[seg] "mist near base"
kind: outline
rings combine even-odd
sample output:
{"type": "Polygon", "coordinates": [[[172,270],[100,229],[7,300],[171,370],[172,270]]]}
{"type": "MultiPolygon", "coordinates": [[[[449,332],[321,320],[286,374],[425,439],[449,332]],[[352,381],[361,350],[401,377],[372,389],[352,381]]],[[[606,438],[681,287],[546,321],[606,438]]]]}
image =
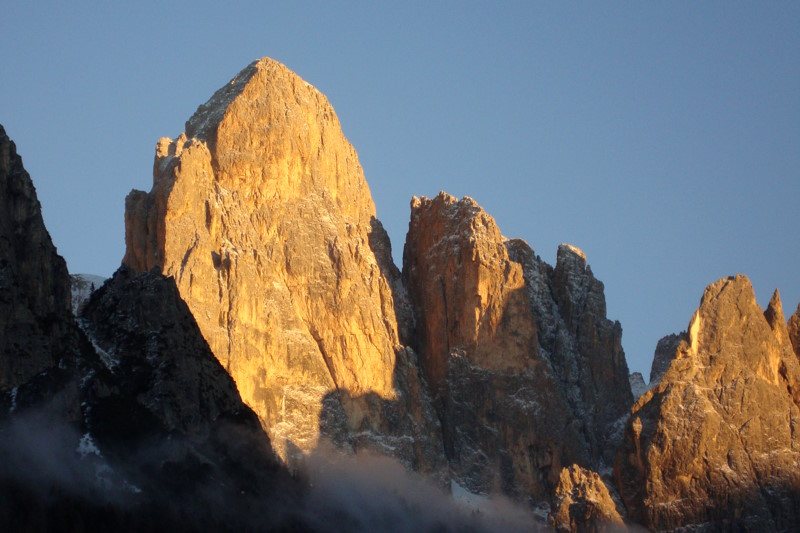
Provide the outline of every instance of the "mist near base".
{"type": "Polygon", "coordinates": [[[310,491],[305,503],[304,515],[311,527],[319,530],[404,532],[411,531],[466,531],[483,532],[550,531],[536,522],[536,518],[529,510],[503,496],[477,497],[467,500],[458,500],[417,473],[408,471],[396,460],[363,450],[353,455],[344,455],[327,443],[322,444],[306,457],[299,468],[310,484],[310,491]]]}
{"type": "MultiPolygon", "coordinates": [[[[77,521],[87,526],[98,525],[164,527],[169,524],[201,525],[197,517],[204,516],[216,525],[239,524],[255,531],[286,527],[312,531],[375,531],[390,532],[429,531],[446,532],[545,531],[530,511],[502,496],[482,497],[458,500],[419,474],[406,470],[398,461],[364,451],[348,456],[325,442],[299,462],[295,476],[306,490],[300,490],[296,499],[289,497],[280,502],[268,497],[259,503],[254,495],[211,494],[213,483],[191,490],[203,502],[191,501],[157,484],[129,482],[128,475],[144,474],[139,466],[110,463],[88,433],[84,434],[73,425],[52,415],[49,409],[35,409],[9,417],[0,426],[0,481],[4,502],[0,507],[1,522],[46,531],[58,522],[64,527],[77,521]]],[[[133,455],[139,458],[155,455],[162,458],[170,456],[156,442],[137,450],[133,455]]]]}

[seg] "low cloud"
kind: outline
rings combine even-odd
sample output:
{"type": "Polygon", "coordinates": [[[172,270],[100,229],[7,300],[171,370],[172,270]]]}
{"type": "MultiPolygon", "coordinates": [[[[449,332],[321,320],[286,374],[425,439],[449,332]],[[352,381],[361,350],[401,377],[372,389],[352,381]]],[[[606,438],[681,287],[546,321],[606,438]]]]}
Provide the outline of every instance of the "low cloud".
{"type": "MultiPolygon", "coordinates": [[[[396,460],[366,452],[346,456],[328,445],[323,445],[304,459],[299,475],[307,481],[308,489],[278,502],[269,497],[260,504],[241,493],[233,502],[227,490],[214,495],[213,483],[194,487],[194,495],[205,503],[196,516],[212,517],[217,525],[239,522],[254,530],[284,524],[320,531],[380,531],[384,532],[439,531],[511,532],[545,530],[527,509],[503,497],[481,498],[470,503],[460,502],[419,474],[408,471],[396,460]],[[252,516],[230,516],[234,509],[253,511],[252,516]]],[[[24,490],[25,496],[38,502],[39,512],[55,513],[51,510],[69,506],[91,523],[93,517],[85,513],[107,508],[108,523],[146,526],[190,519],[193,514],[174,507],[171,511],[158,507],[158,515],[143,518],[138,503],[159,500],[152,492],[155,487],[142,485],[144,493],[111,467],[90,435],[42,410],[16,414],[0,426],[0,480],[5,491],[24,490]],[[89,506],[76,509],[75,504],[89,506]]],[[[153,443],[133,453],[136,462],[151,463],[147,456],[169,457],[172,453],[153,443]]],[[[21,511],[10,501],[0,507],[0,513],[12,516],[21,511]]],[[[197,507],[199,503],[171,501],[178,507],[197,507]]],[[[137,465],[126,465],[125,470],[132,474],[137,465]]],[[[31,517],[25,515],[23,525],[30,526],[31,517]]]]}
{"type": "Polygon", "coordinates": [[[305,506],[305,516],[310,526],[321,530],[402,532],[413,531],[449,531],[504,532],[545,530],[535,523],[533,515],[521,506],[503,497],[482,498],[478,505],[469,505],[456,501],[446,492],[418,474],[410,472],[395,460],[366,452],[348,456],[334,450],[329,446],[323,445],[307,457],[302,470],[312,484],[305,506]]]}

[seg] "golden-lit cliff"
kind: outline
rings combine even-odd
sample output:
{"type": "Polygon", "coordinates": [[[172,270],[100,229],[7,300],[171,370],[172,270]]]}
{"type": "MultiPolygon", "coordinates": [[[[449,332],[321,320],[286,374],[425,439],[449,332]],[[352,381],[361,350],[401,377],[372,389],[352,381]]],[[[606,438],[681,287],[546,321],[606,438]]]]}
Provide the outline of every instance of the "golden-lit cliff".
{"type": "Polygon", "coordinates": [[[681,337],[659,383],[634,404],[614,471],[623,499],[632,519],[654,530],[668,530],[693,525],[701,528],[725,523],[730,530],[783,530],[790,524],[797,524],[800,499],[800,438],[796,429],[800,423],[800,367],[790,344],[777,291],[765,313],[757,303],[749,279],[740,275],[720,280],[708,286],[685,334],[681,337]]]}
{"type": "Polygon", "coordinates": [[[317,446],[320,430],[349,447],[390,447],[408,463],[424,470],[435,468],[442,457],[437,425],[420,386],[414,354],[403,345],[411,321],[386,233],[375,216],[375,208],[355,151],[343,135],[335,112],[323,95],[277,61],[262,58],[247,67],[196,111],[177,140],[160,139],[156,151],[152,192],[133,191],[126,200],[126,264],[140,271],[158,266],[175,280],[214,353],[234,378],[244,400],[258,413],[278,452],[286,459],[294,447],[307,452],[317,446]]]}

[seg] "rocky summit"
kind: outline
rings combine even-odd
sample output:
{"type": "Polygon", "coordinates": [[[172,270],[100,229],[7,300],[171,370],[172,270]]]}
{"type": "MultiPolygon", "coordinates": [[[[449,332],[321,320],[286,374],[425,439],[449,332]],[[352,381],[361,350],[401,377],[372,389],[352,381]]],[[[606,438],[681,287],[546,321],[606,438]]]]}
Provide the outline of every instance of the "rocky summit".
{"type": "Polygon", "coordinates": [[[256,411],[280,456],[291,461],[292,451],[307,452],[317,447],[321,434],[346,448],[388,450],[410,467],[424,471],[443,471],[444,461],[439,426],[420,380],[415,354],[405,345],[412,322],[399,272],[392,262],[388,236],[375,216],[375,208],[355,151],[343,135],[334,110],[322,94],[278,62],[265,58],[249,65],[199,109],[186,124],[186,132],[174,140],[160,139],[156,151],[152,192],[132,191],[126,201],[126,265],[139,272],[158,267],[174,279],[216,357],[234,378],[244,401],[256,411]]]}
{"type": "Polygon", "coordinates": [[[669,367],[676,354],[680,341],[685,340],[686,332],[678,334],[670,334],[663,337],[657,342],[651,367],[649,382],[651,387],[658,383],[663,375],[669,367]]]}
{"type": "Polygon", "coordinates": [[[540,501],[551,497],[563,467],[575,462],[598,469],[604,462],[603,452],[618,420],[624,417],[632,401],[627,368],[620,344],[621,327],[606,320],[602,285],[593,277],[581,250],[567,245],[560,246],[556,268],[546,265],[523,241],[504,238],[493,219],[470,198],[457,199],[443,193],[433,199],[414,199],[404,255],[403,275],[416,315],[420,364],[441,418],[445,447],[453,475],[465,486],[482,493],[498,485],[508,494],[540,501]]]}
{"type": "Polygon", "coordinates": [[[659,384],[643,395],[633,407],[615,467],[615,477],[630,518],[654,530],[670,530],[690,527],[694,530],[781,531],[795,529],[800,522],[800,470],[800,442],[796,429],[800,421],[800,366],[785,336],[779,297],[773,297],[767,314],[758,306],[750,281],[742,275],[719,280],[706,288],[701,303],[659,384]]]}
{"type": "Polygon", "coordinates": [[[629,377],[629,381],[634,400],[637,400],[640,396],[646,392],[648,388],[644,381],[642,374],[638,372],[632,372],[629,377]]]}
{"type": "Polygon", "coordinates": [[[597,473],[575,465],[562,469],[553,504],[552,522],[557,531],[572,531],[621,532],[626,530],[623,520],[617,509],[617,504],[612,498],[607,487],[597,473]]]}

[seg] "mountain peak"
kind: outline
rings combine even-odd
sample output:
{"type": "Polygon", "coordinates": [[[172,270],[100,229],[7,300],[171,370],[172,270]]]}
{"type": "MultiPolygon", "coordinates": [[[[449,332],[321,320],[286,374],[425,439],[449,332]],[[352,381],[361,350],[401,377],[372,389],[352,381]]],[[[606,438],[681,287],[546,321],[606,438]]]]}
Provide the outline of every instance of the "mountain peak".
{"type": "MultiPolygon", "coordinates": [[[[659,343],[659,348],[676,350],[671,358],[664,357],[666,369],[657,385],[633,406],[614,472],[631,518],[656,531],[713,522],[720,516],[737,517],[727,526],[734,529],[773,528],[797,520],[796,464],[800,457],[797,431],[792,430],[800,416],[800,365],[789,347],[775,334],[757,301],[749,278],[739,275],[721,279],[708,286],[690,324],[688,335],[668,337],[659,343]]],[[[777,294],[770,305],[774,324],[782,323],[777,294]]]]}
{"type": "Polygon", "coordinates": [[[283,84],[298,85],[310,89],[314,88],[281,63],[268,57],[264,57],[254,61],[244,68],[225,85],[215,92],[209,100],[200,106],[186,123],[186,133],[189,138],[196,138],[203,141],[207,141],[214,136],[219,125],[223,121],[228,110],[237,98],[247,91],[258,93],[267,97],[275,85],[283,84]],[[267,84],[274,86],[267,88],[267,84]]]}
{"type": "Polygon", "coordinates": [[[246,403],[258,414],[280,455],[286,459],[294,452],[312,450],[324,436],[346,447],[396,448],[401,460],[435,470],[444,457],[432,412],[407,403],[426,402],[413,394],[397,394],[400,382],[423,394],[412,353],[401,342],[411,322],[397,268],[392,264],[388,236],[375,216],[375,207],[355,151],[344,136],[335,113],[325,96],[277,61],[264,58],[249,65],[198,108],[177,140],[160,139],[156,150],[154,186],[150,193],[133,191],[126,201],[126,264],[141,272],[159,265],[175,282],[215,355],[234,378],[246,403]],[[418,435],[424,444],[398,440],[400,435],[418,435]],[[390,425],[384,421],[389,417],[400,422],[390,425]]]}

